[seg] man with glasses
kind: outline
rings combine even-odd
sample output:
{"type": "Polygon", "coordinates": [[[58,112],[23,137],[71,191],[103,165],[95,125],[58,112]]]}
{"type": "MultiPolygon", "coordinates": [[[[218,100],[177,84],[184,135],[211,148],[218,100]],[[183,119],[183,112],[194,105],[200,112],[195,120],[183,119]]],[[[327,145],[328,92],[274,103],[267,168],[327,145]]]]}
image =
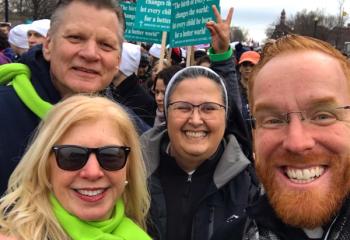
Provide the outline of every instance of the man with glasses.
{"type": "Polygon", "coordinates": [[[256,170],[266,192],[255,205],[247,209],[247,215],[229,219],[229,224],[212,239],[247,239],[251,240],[262,239],[350,239],[350,202],[349,198],[350,182],[350,64],[341,53],[328,44],[319,40],[295,35],[289,35],[264,46],[261,62],[255,67],[249,86],[249,100],[253,116],[254,128],[253,132],[256,170]]]}

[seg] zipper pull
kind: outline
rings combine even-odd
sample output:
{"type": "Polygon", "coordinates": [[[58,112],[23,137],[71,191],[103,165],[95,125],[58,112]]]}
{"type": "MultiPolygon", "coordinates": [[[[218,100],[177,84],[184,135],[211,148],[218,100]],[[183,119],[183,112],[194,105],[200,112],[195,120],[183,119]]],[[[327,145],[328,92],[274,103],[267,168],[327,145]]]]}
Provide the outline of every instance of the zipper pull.
{"type": "Polygon", "coordinates": [[[188,174],[187,181],[187,182],[191,182],[192,180],[192,174],[188,174]]]}

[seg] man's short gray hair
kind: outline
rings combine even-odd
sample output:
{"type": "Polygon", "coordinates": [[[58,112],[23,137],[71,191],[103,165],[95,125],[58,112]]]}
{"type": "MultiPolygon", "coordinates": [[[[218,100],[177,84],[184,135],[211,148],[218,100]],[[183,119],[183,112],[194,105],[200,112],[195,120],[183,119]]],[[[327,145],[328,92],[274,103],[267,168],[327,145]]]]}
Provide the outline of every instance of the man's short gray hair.
{"type": "Polygon", "coordinates": [[[79,2],[87,5],[96,7],[98,9],[106,9],[115,12],[119,22],[120,28],[119,30],[118,28],[118,38],[120,51],[122,48],[123,39],[125,28],[125,19],[123,11],[117,0],[60,0],[58,3],[51,16],[51,21],[49,33],[51,35],[53,35],[57,30],[60,25],[61,20],[62,22],[62,17],[63,13],[68,6],[74,2],[79,2]]]}

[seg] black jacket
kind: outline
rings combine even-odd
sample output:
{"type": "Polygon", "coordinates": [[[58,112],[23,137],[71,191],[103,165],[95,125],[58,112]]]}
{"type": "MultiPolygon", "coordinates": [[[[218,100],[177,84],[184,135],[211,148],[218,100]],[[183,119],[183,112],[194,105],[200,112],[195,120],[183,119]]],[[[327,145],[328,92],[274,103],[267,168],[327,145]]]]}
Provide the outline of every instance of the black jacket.
{"type": "MultiPolygon", "coordinates": [[[[40,120],[37,116],[30,111],[18,97],[12,86],[0,86],[0,110],[1,108],[0,120],[0,195],[6,190],[8,179],[10,175],[16,166],[24,152],[33,131],[37,126],[40,120]]],[[[49,66],[48,62],[45,61],[42,55],[41,49],[38,45],[22,57],[22,63],[28,65],[32,72],[31,80],[32,84],[42,99],[53,104],[57,103],[61,98],[58,92],[54,87],[50,79],[49,66]]]]}
{"type": "Polygon", "coordinates": [[[227,133],[235,135],[243,150],[246,156],[252,161],[253,158],[252,153],[252,143],[251,137],[246,124],[242,116],[241,109],[242,105],[241,100],[241,95],[238,80],[236,73],[235,63],[232,55],[231,58],[223,61],[211,62],[211,69],[213,70],[221,76],[225,82],[227,90],[229,110],[228,108],[228,116],[226,132],[227,133]]]}
{"type": "Polygon", "coordinates": [[[116,87],[115,86],[111,86],[112,95],[115,100],[120,103],[128,107],[134,111],[140,118],[150,126],[153,126],[157,106],[154,97],[150,96],[144,89],[143,87],[139,85],[139,81],[138,77],[134,74],[132,74],[116,87]]]}
{"type": "MultiPolygon", "coordinates": [[[[266,195],[264,195],[252,206],[248,208],[246,214],[228,219],[224,225],[214,234],[211,240],[287,240],[311,240],[302,229],[289,226],[283,223],[277,216],[268,201],[266,195]]],[[[324,231],[322,240],[343,240],[350,239],[350,200],[349,198],[344,201],[343,205],[337,216],[331,220],[327,226],[323,226],[324,231]]]]}

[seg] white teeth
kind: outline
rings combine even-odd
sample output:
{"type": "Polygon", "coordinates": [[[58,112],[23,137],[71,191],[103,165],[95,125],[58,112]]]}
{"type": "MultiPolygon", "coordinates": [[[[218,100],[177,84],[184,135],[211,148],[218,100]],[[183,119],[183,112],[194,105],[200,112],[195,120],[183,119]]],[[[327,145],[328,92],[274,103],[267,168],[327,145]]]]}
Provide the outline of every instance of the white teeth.
{"type": "Polygon", "coordinates": [[[105,190],[102,189],[98,190],[78,190],[76,191],[83,195],[90,196],[95,196],[100,194],[105,190]]]}
{"type": "Polygon", "coordinates": [[[298,183],[303,183],[310,182],[322,175],[325,169],[321,166],[316,166],[318,167],[314,167],[305,169],[300,169],[286,168],[285,171],[288,177],[298,183]]]}
{"type": "Polygon", "coordinates": [[[197,132],[191,131],[187,131],[185,132],[186,136],[190,137],[195,138],[205,137],[207,134],[203,131],[197,132]]]}

